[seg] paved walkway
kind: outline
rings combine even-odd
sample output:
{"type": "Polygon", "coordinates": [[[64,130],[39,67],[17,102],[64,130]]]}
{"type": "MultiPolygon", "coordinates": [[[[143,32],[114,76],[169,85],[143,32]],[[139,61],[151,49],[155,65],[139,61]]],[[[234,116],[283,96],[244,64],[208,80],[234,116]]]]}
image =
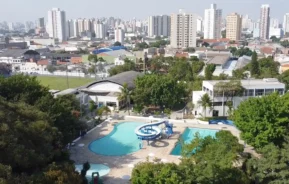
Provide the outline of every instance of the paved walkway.
{"type": "MultiPolygon", "coordinates": [[[[88,145],[93,141],[100,138],[105,136],[111,132],[114,128],[114,124],[122,122],[146,122],[151,121],[145,118],[141,121],[139,117],[135,118],[131,117],[126,117],[126,119],[122,121],[117,121],[105,122],[82,138],[76,142],[75,146],[71,147],[70,151],[71,153],[71,159],[75,161],[76,164],[82,164],[87,161],[94,164],[103,164],[108,166],[111,170],[109,174],[103,178],[105,184],[124,184],[129,183],[129,181],[121,178],[125,175],[129,175],[130,177],[134,165],[140,162],[144,162],[148,159],[152,160],[156,158],[167,160],[169,162],[173,162],[178,164],[180,161],[179,157],[171,155],[170,154],[172,150],[175,146],[177,142],[180,135],[184,132],[185,128],[189,127],[194,128],[201,128],[223,130],[227,130],[231,131],[233,135],[237,136],[239,139],[239,131],[235,127],[224,125],[208,125],[198,124],[198,120],[192,120],[185,123],[182,121],[173,121],[174,125],[174,135],[169,139],[162,139],[151,142],[149,146],[145,141],[142,149],[129,155],[121,156],[108,156],[98,155],[92,152],[88,149],[88,145]],[[84,146],[77,146],[80,144],[84,144],[84,146]],[[153,153],[153,157],[148,156],[153,153]]],[[[246,146],[245,151],[254,154],[254,150],[252,150],[246,146]]],[[[239,142],[242,144],[244,143],[241,141],[239,142]]]]}

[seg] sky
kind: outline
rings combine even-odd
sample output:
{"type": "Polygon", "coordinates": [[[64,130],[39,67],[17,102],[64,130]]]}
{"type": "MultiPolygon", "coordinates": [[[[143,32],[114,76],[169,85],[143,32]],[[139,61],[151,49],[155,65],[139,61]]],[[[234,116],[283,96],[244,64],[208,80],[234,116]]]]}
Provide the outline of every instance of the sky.
{"type": "Polygon", "coordinates": [[[54,7],[60,8],[62,10],[66,11],[67,19],[76,18],[88,18],[107,17],[111,16],[126,19],[130,19],[134,18],[143,20],[144,19],[151,15],[156,15],[177,13],[179,9],[184,9],[189,13],[195,13],[203,17],[204,15],[204,9],[209,8],[211,3],[216,3],[218,8],[223,9],[223,17],[230,13],[235,12],[243,15],[247,14],[254,19],[258,19],[260,12],[260,8],[262,4],[269,4],[271,8],[271,18],[277,18],[282,22],[284,13],[289,13],[289,0],[212,0],[136,0],[47,0],[43,1],[35,0],[0,0],[0,5],[1,9],[0,14],[0,21],[15,22],[34,21],[40,17],[47,17],[47,11],[54,7]]]}

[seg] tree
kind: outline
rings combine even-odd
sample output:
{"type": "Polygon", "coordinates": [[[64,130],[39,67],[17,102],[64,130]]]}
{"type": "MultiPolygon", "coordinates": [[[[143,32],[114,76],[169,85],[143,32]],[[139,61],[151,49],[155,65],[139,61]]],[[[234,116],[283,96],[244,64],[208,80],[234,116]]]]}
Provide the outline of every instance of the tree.
{"type": "Polygon", "coordinates": [[[289,179],[289,168],[288,164],[289,160],[288,153],[288,143],[285,144],[285,145],[280,148],[272,144],[270,144],[261,149],[260,152],[262,154],[262,158],[252,158],[247,161],[246,166],[246,171],[248,176],[250,176],[255,183],[267,184],[280,183],[287,183],[289,179]]]}
{"type": "Polygon", "coordinates": [[[164,107],[172,109],[174,107],[178,104],[182,104],[186,99],[187,98],[186,83],[178,81],[177,81],[173,78],[169,76],[160,75],[156,74],[151,74],[149,75],[145,75],[141,77],[138,77],[135,81],[135,87],[133,95],[133,99],[136,104],[146,106],[152,105],[161,107],[162,108],[164,107]]]}
{"type": "Polygon", "coordinates": [[[83,167],[80,174],[81,174],[82,180],[82,184],[88,184],[88,181],[86,177],[87,172],[90,168],[90,164],[87,162],[86,161],[83,165],[83,167]]]}
{"type": "Polygon", "coordinates": [[[289,46],[289,41],[287,40],[283,40],[285,41],[281,41],[280,43],[283,47],[288,48],[289,46]]]}
{"type": "Polygon", "coordinates": [[[233,75],[233,79],[238,79],[239,80],[248,78],[248,73],[244,73],[246,72],[242,69],[235,69],[237,70],[233,70],[232,75],[233,75]]]}
{"type": "Polygon", "coordinates": [[[91,100],[90,102],[89,100],[89,109],[91,113],[91,114],[96,110],[96,106],[95,102],[91,100]]]}
{"type": "Polygon", "coordinates": [[[237,48],[235,47],[229,47],[230,53],[234,56],[236,56],[237,48]]]}
{"type": "Polygon", "coordinates": [[[279,77],[278,77],[280,82],[284,83],[286,86],[286,91],[289,90],[289,70],[284,71],[279,77]]]}
{"type": "Polygon", "coordinates": [[[273,40],[271,41],[276,43],[280,42],[280,37],[279,39],[275,36],[271,36],[270,39],[273,40]]]}
{"type": "Polygon", "coordinates": [[[52,65],[49,65],[48,64],[47,69],[50,73],[55,73],[53,72],[57,69],[52,65]]]}
{"type": "Polygon", "coordinates": [[[208,107],[211,108],[212,106],[212,101],[210,97],[206,92],[200,99],[198,102],[198,106],[199,105],[203,108],[204,114],[205,119],[206,117],[206,112],[208,107]]]}
{"type": "Polygon", "coordinates": [[[119,42],[117,41],[112,45],[116,46],[120,46],[123,45],[119,42]]]}
{"type": "Polygon", "coordinates": [[[130,110],[129,112],[130,104],[131,92],[128,87],[128,84],[126,83],[124,83],[122,88],[120,88],[121,91],[118,96],[118,100],[125,103],[125,105],[127,109],[128,114],[130,115],[130,110]]]}
{"type": "Polygon", "coordinates": [[[217,67],[213,64],[208,64],[207,66],[206,64],[205,71],[205,79],[208,80],[212,80],[213,74],[215,70],[215,67],[217,67]]]}
{"type": "Polygon", "coordinates": [[[261,148],[268,144],[272,143],[276,145],[282,145],[284,140],[284,136],[288,130],[288,126],[289,118],[288,114],[289,104],[289,95],[287,94],[281,97],[276,93],[268,96],[264,96],[260,98],[250,98],[247,100],[242,102],[234,112],[233,115],[234,122],[235,124],[241,132],[241,137],[249,144],[257,148],[261,148]]]}
{"type": "Polygon", "coordinates": [[[97,76],[96,64],[97,64],[99,60],[98,61],[98,56],[93,54],[90,54],[88,57],[89,62],[92,63],[94,71],[95,79],[97,76]]]}
{"type": "Polygon", "coordinates": [[[183,50],[185,52],[194,53],[195,51],[196,50],[192,47],[189,47],[183,50]]]}
{"type": "Polygon", "coordinates": [[[111,112],[111,111],[108,106],[103,106],[99,108],[98,108],[96,112],[100,119],[101,119],[102,115],[105,114],[106,115],[106,119],[107,117],[109,112],[111,112]]]}
{"type": "Polygon", "coordinates": [[[209,47],[211,45],[209,43],[205,42],[203,42],[202,45],[204,47],[209,47]]]}
{"type": "Polygon", "coordinates": [[[226,38],[226,30],[222,30],[224,31],[221,31],[222,38],[226,38]]]}
{"type": "Polygon", "coordinates": [[[136,64],[132,61],[126,58],[124,61],[124,65],[119,65],[112,68],[108,70],[108,71],[110,75],[111,76],[127,71],[135,71],[136,69],[136,64]]]}
{"type": "Polygon", "coordinates": [[[173,63],[169,70],[169,75],[170,75],[176,79],[174,80],[181,81],[191,81],[193,78],[193,73],[191,64],[188,61],[184,60],[180,60],[173,63]]]}
{"type": "Polygon", "coordinates": [[[257,60],[257,54],[254,50],[252,57],[251,66],[251,76],[258,76],[260,73],[259,68],[259,64],[257,60]]]}

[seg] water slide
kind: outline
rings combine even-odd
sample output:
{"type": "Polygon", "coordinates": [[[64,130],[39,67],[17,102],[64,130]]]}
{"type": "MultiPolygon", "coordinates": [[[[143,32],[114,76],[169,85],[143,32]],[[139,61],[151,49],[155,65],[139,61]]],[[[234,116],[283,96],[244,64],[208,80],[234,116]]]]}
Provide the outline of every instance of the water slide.
{"type": "Polygon", "coordinates": [[[172,135],[173,133],[173,125],[171,124],[167,121],[159,121],[161,122],[145,124],[136,128],[135,131],[135,132],[139,139],[144,140],[154,140],[160,137],[162,132],[163,131],[168,137],[172,135]],[[163,130],[159,127],[161,124],[165,124],[165,129],[163,130]]]}

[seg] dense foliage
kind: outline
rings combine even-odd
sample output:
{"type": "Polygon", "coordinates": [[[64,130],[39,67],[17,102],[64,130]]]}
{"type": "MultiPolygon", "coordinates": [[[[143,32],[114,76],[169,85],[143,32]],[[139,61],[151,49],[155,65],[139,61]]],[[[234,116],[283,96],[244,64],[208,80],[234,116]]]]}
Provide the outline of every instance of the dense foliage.
{"type": "Polygon", "coordinates": [[[247,48],[241,47],[243,48],[238,49],[235,47],[230,47],[229,49],[233,56],[237,56],[240,57],[245,55],[248,56],[252,56],[253,53],[249,48],[245,47],[247,48]]]}
{"type": "Polygon", "coordinates": [[[74,166],[70,163],[68,155],[64,148],[67,143],[69,143],[78,135],[79,131],[85,128],[83,124],[78,119],[74,112],[79,111],[79,105],[74,96],[61,96],[57,98],[53,98],[46,87],[41,86],[35,77],[18,75],[8,78],[0,78],[0,156],[0,182],[5,183],[61,183],[67,182],[64,177],[74,179],[73,183],[79,183],[79,175],[74,170],[74,166]]]}
{"type": "Polygon", "coordinates": [[[242,102],[239,106],[234,112],[234,121],[237,127],[242,131],[241,136],[247,143],[257,148],[260,148],[271,143],[278,145],[282,145],[285,136],[288,130],[289,116],[289,95],[287,94],[284,96],[280,96],[277,94],[273,94],[260,98],[250,98],[247,100],[242,102]]]}
{"type": "Polygon", "coordinates": [[[215,71],[216,65],[212,64],[208,64],[207,66],[206,64],[205,71],[205,79],[208,80],[212,80],[214,71],[215,71]]]}
{"type": "Polygon", "coordinates": [[[135,81],[136,88],[135,89],[133,98],[136,104],[147,106],[152,105],[158,106],[162,108],[163,107],[173,108],[176,105],[182,103],[185,99],[187,95],[186,89],[186,85],[185,83],[176,81],[176,80],[169,76],[154,74],[150,74],[152,75],[146,75],[142,77],[137,78],[135,81]]]}
{"type": "Polygon", "coordinates": [[[168,184],[166,183],[173,184],[177,183],[204,184],[212,183],[221,184],[227,183],[242,184],[250,183],[243,171],[235,167],[234,164],[238,159],[239,153],[243,151],[243,146],[238,143],[238,139],[229,132],[225,131],[221,131],[217,133],[215,138],[209,137],[201,138],[197,135],[192,142],[184,147],[183,152],[183,158],[180,165],[170,164],[145,162],[137,165],[134,169],[132,175],[132,183],[135,184],[168,184]]]}
{"type": "Polygon", "coordinates": [[[124,65],[119,65],[112,68],[108,70],[108,71],[110,75],[111,76],[127,71],[136,70],[136,67],[135,62],[131,61],[131,60],[127,58],[125,59],[124,60],[124,65]]]}

